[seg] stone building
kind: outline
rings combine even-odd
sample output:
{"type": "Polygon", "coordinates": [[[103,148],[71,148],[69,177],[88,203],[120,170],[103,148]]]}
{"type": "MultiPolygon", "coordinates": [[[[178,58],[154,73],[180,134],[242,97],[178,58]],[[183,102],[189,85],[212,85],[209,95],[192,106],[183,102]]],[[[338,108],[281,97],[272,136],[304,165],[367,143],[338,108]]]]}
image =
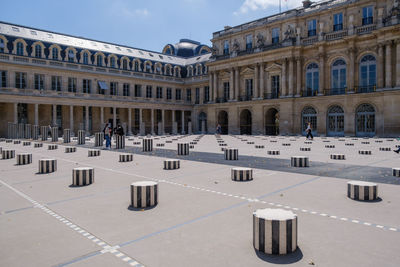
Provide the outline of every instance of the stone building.
{"type": "Polygon", "coordinates": [[[303,1],[302,7],[233,27],[213,33],[212,48],[193,41],[184,39],[174,45],[168,43],[160,53],[35,29],[0,22],[0,136],[7,135],[7,122],[47,125],[57,125],[60,129],[69,128],[73,130],[84,129],[92,133],[101,130],[106,122],[123,125],[129,134],[214,132],[217,124],[221,124],[223,133],[242,134],[303,134],[307,123],[311,122],[314,134],[333,136],[353,135],[360,136],[400,136],[400,8],[398,0],[332,0],[319,2],[303,1]]]}

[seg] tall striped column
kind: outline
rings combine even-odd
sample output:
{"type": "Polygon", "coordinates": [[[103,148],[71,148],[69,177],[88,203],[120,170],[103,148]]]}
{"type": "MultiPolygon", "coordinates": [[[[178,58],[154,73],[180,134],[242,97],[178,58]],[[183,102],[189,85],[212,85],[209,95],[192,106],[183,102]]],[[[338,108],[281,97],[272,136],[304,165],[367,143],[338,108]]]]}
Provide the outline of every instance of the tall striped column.
{"type": "Polygon", "coordinates": [[[18,126],[18,138],[22,139],[23,138],[25,137],[25,124],[21,123],[19,123],[18,126]]]}
{"type": "Polygon", "coordinates": [[[95,142],[94,146],[97,147],[102,147],[104,142],[104,133],[102,132],[98,132],[96,133],[95,134],[95,142]]]}
{"type": "Polygon", "coordinates": [[[57,169],[57,160],[53,159],[40,159],[39,162],[39,173],[51,173],[56,171],[57,169]]]}
{"type": "Polygon", "coordinates": [[[72,185],[77,186],[82,186],[89,185],[93,183],[94,183],[94,168],[90,167],[77,167],[79,168],[74,168],[72,171],[72,185]]]}
{"type": "Polygon", "coordinates": [[[48,137],[48,126],[41,126],[40,130],[41,134],[41,140],[43,141],[47,141],[48,137]]]}
{"type": "Polygon", "coordinates": [[[51,134],[52,142],[58,142],[58,127],[52,127],[51,130],[51,134]]]}
{"type": "Polygon", "coordinates": [[[142,141],[143,148],[142,149],[143,152],[149,152],[153,151],[153,139],[149,138],[144,138],[142,141]]]}
{"type": "Polygon", "coordinates": [[[124,149],[125,147],[125,137],[124,135],[120,135],[116,134],[116,149],[124,149]]]}
{"type": "Polygon", "coordinates": [[[85,131],[83,130],[78,130],[78,145],[82,145],[85,144],[85,131]]]}
{"type": "Polygon", "coordinates": [[[158,183],[150,181],[143,181],[141,182],[136,182],[131,184],[131,206],[135,208],[143,208],[150,207],[154,206],[158,204],[158,183]]]}
{"type": "Polygon", "coordinates": [[[34,140],[38,140],[39,138],[39,129],[40,129],[39,125],[33,125],[32,128],[32,139],[34,140]]]}
{"type": "Polygon", "coordinates": [[[177,145],[177,149],[178,155],[189,155],[189,143],[178,143],[177,145]]]}
{"type": "Polygon", "coordinates": [[[31,139],[32,137],[31,132],[32,134],[32,125],[30,124],[25,124],[25,138],[27,139],[31,139]]]}
{"type": "Polygon", "coordinates": [[[3,161],[5,159],[10,159],[15,157],[15,150],[8,149],[4,149],[3,151],[2,149],[2,157],[3,161]]]}
{"type": "Polygon", "coordinates": [[[63,134],[63,142],[66,143],[70,143],[71,141],[71,130],[69,129],[64,129],[63,134]]]}

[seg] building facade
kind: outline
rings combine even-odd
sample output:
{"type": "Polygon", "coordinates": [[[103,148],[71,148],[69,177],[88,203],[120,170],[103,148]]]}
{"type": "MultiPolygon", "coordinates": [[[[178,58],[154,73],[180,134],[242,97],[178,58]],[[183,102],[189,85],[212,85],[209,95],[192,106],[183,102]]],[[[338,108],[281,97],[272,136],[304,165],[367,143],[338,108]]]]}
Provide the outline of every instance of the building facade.
{"type": "Polygon", "coordinates": [[[179,44],[167,44],[161,53],[74,37],[0,22],[0,136],[7,134],[7,122],[26,123],[40,125],[56,125],[61,129],[69,128],[73,130],[84,129],[92,133],[101,130],[105,123],[122,124],[129,134],[200,133],[214,133],[217,124],[221,124],[223,133],[240,134],[303,134],[307,123],[311,122],[314,134],[332,136],[354,135],[359,136],[400,136],[400,19],[400,7],[397,0],[370,1],[366,0],[332,0],[313,3],[305,0],[302,7],[213,33],[212,48],[184,38],[179,44]]]}

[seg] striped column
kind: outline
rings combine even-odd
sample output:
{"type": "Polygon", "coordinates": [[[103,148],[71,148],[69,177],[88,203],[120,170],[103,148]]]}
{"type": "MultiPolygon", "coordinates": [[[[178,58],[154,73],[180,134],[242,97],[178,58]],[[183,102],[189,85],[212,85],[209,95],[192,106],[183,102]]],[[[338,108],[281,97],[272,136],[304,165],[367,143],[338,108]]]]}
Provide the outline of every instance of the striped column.
{"type": "Polygon", "coordinates": [[[297,247],[297,235],[298,224],[297,215],[290,211],[279,209],[258,209],[253,214],[253,245],[256,250],[267,254],[282,255],[290,253],[295,251],[297,247]]]}
{"type": "Polygon", "coordinates": [[[400,168],[392,168],[392,170],[393,176],[400,177],[400,168]]]}
{"type": "Polygon", "coordinates": [[[367,150],[359,150],[359,154],[364,155],[370,155],[373,153],[371,151],[367,150]]]}
{"type": "Polygon", "coordinates": [[[349,181],[347,184],[347,196],[352,199],[355,200],[376,200],[378,196],[378,187],[376,183],[367,182],[361,181],[349,181]]]}
{"type": "Polygon", "coordinates": [[[379,151],[391,151],[391,148],[389,147],[381,147],[380,146],[379,151]]]}
{"type": "Polygon", "coordinates": [[[88,152],[88,157],[95,157],[100,156],[100,154],[101,150],[97,149],[89,149],[88,152]]]}
{"type": "Polygon", "coordinates": [[[291,144],[289,143],[282,143],[282,146],[291,146],[291,144]]]}
{"type": "Polygon", "coordinates": [[[104,133],[102,132],[98,132],[96,133],[95,134],[95,142],[94,146],[97,147],[102,147],[104,142],[104,133]]]}
{"type": "Polygon", "coordinates": [[[144,181],[140,182],[136,182],[131,184],[131,206],[135,208],[143,208],[150,207],[154,206],[158,204],[158,185],[156,182],[148,181],[144,181]]]}
{"type": "Polygon", "coordinates": [[[311,148],[309,147],[300,147],[300,151],[311,151],[311,148]]]}
{"type": "Polygon", "coordinates": [[[32,154],[30,153],[21,153],[17,154],[17,159],[16,157],[17,163],[17,165],[24,165],[32,163],[32,154]]]}
{"type": "Polygon", "coordinates": [[[54,144],[49,144],[48,146],[48,150],[54,150],[58,149],[58,145],[54,144]]]}
{"type": "Polygon", "coordinates": [[[166,159],[168,160],[164,160],[164,169],[166,170],[170,170],[179,169],[180,167],[180,160],[172,159],[166,159]]]}
{"type": "Polygon", "coordinates": [[[177,145],[177,149],[178,155],[189,155],[189,143],[178,143],[177,145]]]}
{"type": "Polygon", "coordinates": [[[280,155],[280,151],[278,150],[270,150],[266,152],[268,153],[266,154],[271,155],[280,155]]]}
{"type": "Polygon", "coordinates": [[[309,167],[309,158],[304,156],[292,156],[291,159],[291,166],[294,167],[309,167]]]}
{"type": "Polygon", "coordinates": [[[129,162],[133,161],[133,154],[127,153],[123,154],[120,154],[119,157],[119,162],[129,162]]]}
{"type": "Polygon", "coordinates": [[[234,181],[249,181],[253,180],[253,170],[250,168],[246,168],[239,167],[235,168],[232,168],[231,171],[231,179],[234,181]]]}
{"type": "Polygon", "coordinates": [[[39,138],[39,129],[40,129],[39,125],[33,125],[32,128],[32,140],[38,140],[39,138]]]}
{"type": "Polygon", "coordinates": [[[2,157],[3,161],[5,159],[10,159],[15,157],[15,150],[5,149],[3,150],[2,151],[2,157]]]}
{"type": "Polygon", "coordinates": [[[143,148],[142,149],[143,152],[149,152],[153,151],[153,139],[148,138],[144,138],[142,141],[143,148]]]}
{"type": "Polygon", "coordinates": [[[31,139],[32,137],[32,125],[30,124],[25,124],[25,139],[31,139]]]}
{"type": "Polygon", "coordinates": [[[354,146],[354,143],[345,143],[345,146],[354,146]]]}
{"type": "Polygon", "coordinates": [[[51,130],[51,134],[52,142],[58,142],[58,127],[52,127],[51,130]]]}
{"type": "Polygon", "coordinates": [[[238,149],[234,148],[226,148],[224,152],[225,160],[238,160],[238,149]]]}
{"type": "Polygon", "coordinates": [[[76,147],[69,146],[71,147],[65,147],[65,153],[73,153],[77,151],[76,147]]]}
{"type": "Polygon", "coordinates": [[[34,143],[34,148],[39,148],[43,147],[43,144],[41,143],[34,143]]]}
{"type": "Polygon", "coordinates": [[[256,143],[253,141],[248,141],[247,144],[251,144],[249,145],[254,144],[256,143]]]}
{"type": "Polygon", "coordinates": [[[41,126],[40,128],[41,136],[41,140],[43,141],[47,141],[48,137],[48,126],[41,126]]]}
{"type": "Polygon", "coordinates": [[[122,136],[117,134],[116,135],[116,149],[124,149],[125,147],[125,137],[123,134],[122,136]]]}
{"type": "Polygon", "coordinates": [[[57,160],[55,159],[40,159],[39,162],[39,173],[43,174],[46,173],[51,173],[56,171],[57,169],[57,160]]]}
{"type": "Polygon", "coordinates": [[[94,168],[90,167],[77,167],[79,168],[74,168],[72,171],[72,185],[75,186],[82,186],[89,185],[93,183],[94,183],[94,168]]]}
{"type": "Polygon", "coordinates": [[[263,145],[255,145],[255,148],[258,149],[263,149],[266,147],[263,145]]]}
{"type": "Polygon", "coordinates": [[[71,141],[71,130],[69,129],[64,129],[63,134],[63,142],[66,143],[70,143],[71,141]]]}
{"type": "Polygon", "coordinates": [[[21,144],[21,140],[13,140],[13,144],[21,144]]]}
{"type": "Polygon", "coordinates": [[[24,146],[30,146],[31,144],[31,142],[29,141],[23,141],[22,144],[24,146]]]}
{"type": "Polygon", "coordinates": [[[82,145],[85,144],[85,131],[83,130],[78,130],[78,145],[82,145]]]}
{"type": "Polygon", "coordinates": [[[325,145],[325,148],[335,148],[335,145],[325,145]]]}
{"type": "Polygon", "coordinates": [[[21,123],[19,123],[18,126],[18,138],[23,139],[25,136],[25,124],[21,123]]]}
{"type": "Polygon", "coordinates": [[[14,141],[11,139],[6,139],[6,143],[12,143],[14,141]]]}
{"type": "Polygon", "coordinates": [[[343,154],[331,154],[330,157],[331,159],[336,160],[345,160],[345,155],[343,154]]]}

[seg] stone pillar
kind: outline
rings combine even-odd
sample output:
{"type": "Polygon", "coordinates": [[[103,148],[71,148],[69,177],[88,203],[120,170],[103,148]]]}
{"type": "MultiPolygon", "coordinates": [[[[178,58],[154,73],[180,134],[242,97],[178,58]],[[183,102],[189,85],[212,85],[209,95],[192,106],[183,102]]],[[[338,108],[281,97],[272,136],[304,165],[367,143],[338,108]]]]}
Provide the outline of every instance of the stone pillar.
{"type": "Polygon", "coordinates": [[[128,108],[128,128],[127,135],[132,135],[132,110],[131,108],[128,108]]]}
{"type": "Polygon", "coordinates": [[[384,67],[385,69],[384,63],[383,46],[382,44],[378,44],[378,51],[377,66],[377,88],[381,88],[380,89],[384,87],[384,67]]]}
{"type": "Polygon", "coordinates": [[[184,118],[184,111],[183,109],[181,113],[181,117],[182,121],[181,119],[182,129],[182,134],[185,134],[185,130],[184,125],[185,127],[184,118]]]}
{"type": "Polygon", "coordinates": [[[163,108],[161,111],[161,116],[162,114],[161,119],[161,128],[162,126],[161,134],[164,135],[165,133],[165,111],[163,108]]]}
{"type": "Polygon", "coordinates": [[[385,72],[385,87],[388,88],[392,88],[392,55],[391,42],[388,42],[386,45],[386,53],[385,72]]]}
{"type": "Polygon", "coordinates": [[[177,124],[175,118],[175,112],[177,111],[173,110],[171,111],[172,115],[172,134],[177,134],[177,124]]]}
{"type": "Polygon", "coordinates": [[[400,87],[400,39],[396,40],[396,86],[399,87],[400,87]]]}
{"type": "Polygon", "coordinates": [[[348,83],[348,91],[350,92],[354,92],[355,82],[355,61],[355,49],[353,48],[349,48],[349,60],[348,83]]]}
{"type": "Polygon", "coordinates": [[[271,98],[272,94],[272,90],[271,79],[271,75],[270,77],[269,73],[267,73],[267,97],[270,98],[271,98]]]}
{"type": "Polygon", "coordinates": [[[34,107],[34,124],[37,125],[39,124],[39,104],[35,104],[34,107]]]}
{"type": "Polygon", "coordinates": [[[293,97],[294,93],[294,65],[293,58],[290,58],[289,61],[289,75],[288,79],[289,95],[291,97],[293,97]]]}
{"type": "Polygon", "coordinates": [[[155,135],[154,130],[154,109],[151,109],[151,134],[154,135],[155,135]]]}
{"type": "Polygon", "coordinates": [[[100,107],[100,125],[101,129],[99,130],[103,130],[104,124],[104,107],[100,107]]]}
{"type": "Polygon", "coordinates": [[[295,96],[297,97],[301,96],[301,92],[302,78],[301,58],[299,57],[297,57],[296,60],[296,92],[295,96]]]}
{"type": "Polygon", "coordinates": [[[14,103],[14,115],[13,113],[14,117],[14,123],[18,123],[18,103],[14,103]]]}
{"type": "Polygon", "coordinates": [[[254,79],[254,92],[253,99],[255,99],[259,98],[259,67],[257,63],[255,66],[254,74],[255,72],[254,79]]]}
{"type": "Polygon", "coordinates": [[[282,90],[281,97],[283,96],[287,96],[287,92],[286,79],[286,59],[284,59],[282,65],[282,69],[281,86],[282,90]]]}
{"type": "Polygon", "coordinates": [[[74,120],[73,109],[73,105],[70,105],[70,126],[71,134],[73,134],[74,130],[74,120]]]}
{"type": "Polygon", "coordinates": [[[236,100],[239,100],[240,84],[240,74],[239,69],[237,66],[235,69],[235,96],[234,96],[236,100]]]}
{"type": "Polygon", "coordinates": [[[113,128],[117,127],[116,126],[116,107],[113,107],[113,128]]]}
{"type": "Polygon", "coordinates": [[[324,95],[325,85],[325,58],[324,54],[320,54],[319,57],[319,86],[318,95],[324,95]]]}
{"type": "Polygon", "coordinates": [[[213,83],[213,72],[209,72],[209,100],[210,102],[213,101],[213,90],[214,92],[213,83]]]}
{"type": "Polygon", "coordinates": [[[262,99],[264,98],[264,63],[261,63],[260,66],[260,82],[259,89],[260,93],[259,94],[259,98],[262,99]]]}
{"type": "Polygon", "coordinates": [[[52,126],[55,126],[57,123],[57,119],[56,121],[57,117],[57,105],[54,105],[53,103],[52,108],[52,126]]]}
{"type": "Polygon", "coordinates": [[[142,108],[140,108],[139,111],[139,129],[140,135],[144,135],[145,131],[142,119],[142,108]]]}
{"type": "Polygon", "coordinates": [[[89,128],[89,106],[85,106],[85,127],[86,135],[90,135],[89,128]]]}
{"type": "Polygon", "coordinates": [[[213,75],[213,102],[216,102],[216,100],[218,97],[218,76],[216,72],[214,72],[213,75]]]}
{"type": "Polygon", "coordinates": [[[229,100],[234,100],[234,87],[235,89],[234,80],[234,69],[232,68],[230,72],[230,76],[229,89],[229,100]]]}

